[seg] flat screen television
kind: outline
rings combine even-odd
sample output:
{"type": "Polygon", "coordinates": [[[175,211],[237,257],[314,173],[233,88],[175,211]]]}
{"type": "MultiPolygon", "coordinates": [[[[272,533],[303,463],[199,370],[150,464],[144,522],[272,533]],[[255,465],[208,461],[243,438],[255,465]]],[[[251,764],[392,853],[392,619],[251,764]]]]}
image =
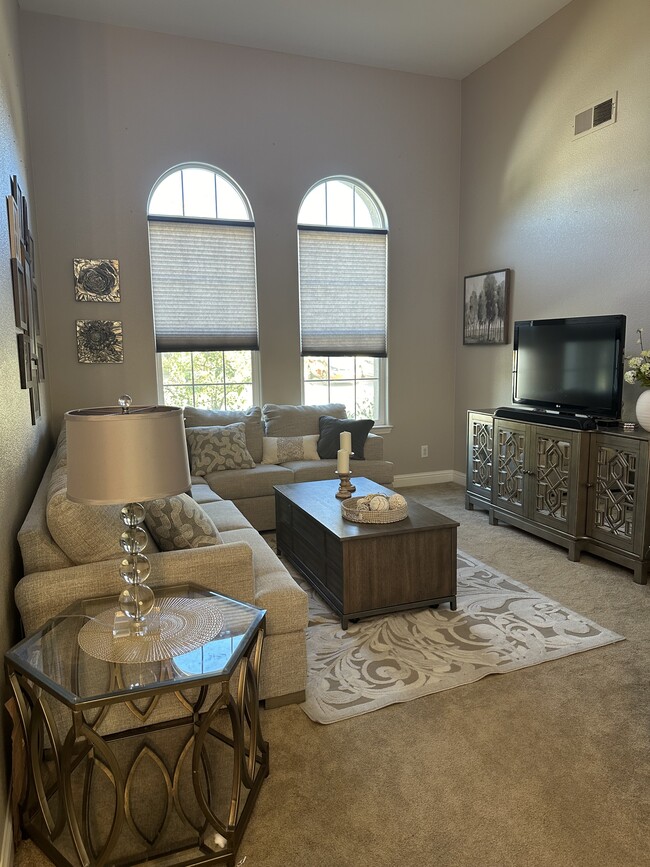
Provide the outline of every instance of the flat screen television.
{"type": "Polygon", "coordinates": [[[513,403],[563,413],[607,419],[619,419],[621,414],[626,317],[621,315],[523,321],[516,321],[514,330],[513,403]]]}

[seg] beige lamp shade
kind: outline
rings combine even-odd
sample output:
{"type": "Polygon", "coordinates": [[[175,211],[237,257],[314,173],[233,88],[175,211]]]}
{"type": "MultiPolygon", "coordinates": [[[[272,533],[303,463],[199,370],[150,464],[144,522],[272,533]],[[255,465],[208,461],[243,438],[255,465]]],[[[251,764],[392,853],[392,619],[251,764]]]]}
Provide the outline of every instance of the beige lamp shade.
{"type": "Polygon", "coordinates": [[[72,501],[96,505],[123,504],[167,497],[190,490],[191,483],[182,413],[180,408],[160,406],[132,406],[126,412],[120,407],[103,407],[75,410],[66,413],[68,464],[68,479],[67,496],[72,501]]]}

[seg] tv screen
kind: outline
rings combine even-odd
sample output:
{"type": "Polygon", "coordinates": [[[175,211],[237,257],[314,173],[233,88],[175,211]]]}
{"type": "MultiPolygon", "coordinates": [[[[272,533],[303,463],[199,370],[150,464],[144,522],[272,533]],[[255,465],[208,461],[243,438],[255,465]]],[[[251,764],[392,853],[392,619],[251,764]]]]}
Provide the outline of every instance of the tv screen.
{"type": "Polygon", "coordinates": [[[626,317],[618,315],[561,319],[519,321],[515,323],[514,338],[513,402],[545,409],[604,418],[619,418],[621,410],[626,317]]]}

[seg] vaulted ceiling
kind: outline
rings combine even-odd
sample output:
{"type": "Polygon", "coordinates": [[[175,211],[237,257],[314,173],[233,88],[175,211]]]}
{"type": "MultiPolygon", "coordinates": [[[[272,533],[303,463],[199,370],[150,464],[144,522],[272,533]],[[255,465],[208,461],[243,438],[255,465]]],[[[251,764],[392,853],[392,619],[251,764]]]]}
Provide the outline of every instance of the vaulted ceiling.
{"type": "Polygon", "coordinates": [[[461,79],[500,53],[567,4],[570,0],[18,0],[21,9],[73,18],[179,35],[262,49],[456,79],[461,79]]]}

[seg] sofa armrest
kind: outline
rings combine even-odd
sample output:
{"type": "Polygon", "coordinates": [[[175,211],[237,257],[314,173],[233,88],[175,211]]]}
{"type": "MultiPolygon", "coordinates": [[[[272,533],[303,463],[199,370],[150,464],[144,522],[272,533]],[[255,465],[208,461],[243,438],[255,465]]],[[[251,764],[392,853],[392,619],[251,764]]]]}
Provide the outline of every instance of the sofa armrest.
{"type": "MultiPolygon", "coordinates": [[[[252,550],[246,542],[234,542],[192,549],[152,553],[149,558],[151,565],[151,575],[148,582],[153,589],[187,583],[193,583],[254,605],[255,594],[252,550]]],[[[119,575],[119,560],[110,560],[50,571],[29,574],[19,581],[15,589],[15,600],[27,635],[74,602],[82,599],[115,595],[115,600],[125,586],[119,575]]]]}
{"type": "Polygon", "coordinates": [[[383,460],[383,437],[379,435],[369,432],[364,449],[364,460],[383,460]]]}

